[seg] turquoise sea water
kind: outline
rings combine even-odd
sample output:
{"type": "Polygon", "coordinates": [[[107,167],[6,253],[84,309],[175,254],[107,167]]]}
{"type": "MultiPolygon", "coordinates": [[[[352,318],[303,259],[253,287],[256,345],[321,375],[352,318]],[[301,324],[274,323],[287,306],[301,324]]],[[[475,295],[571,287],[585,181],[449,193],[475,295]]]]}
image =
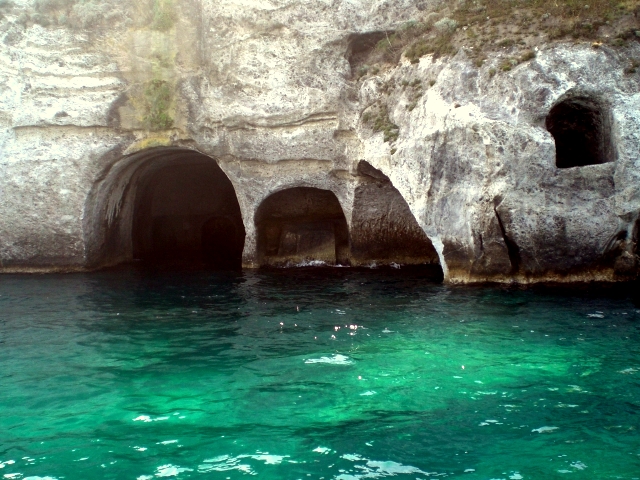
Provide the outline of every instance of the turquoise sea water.
{"type": "Polygon", "coordinates": [[[0,479],[154,479],[159,478],[370,479],[640,479],[640,309],[620,286],[574,289],[540,288],[454,287],[437,284],[416,272],[335,270],[250,272],[240,274],[105,272],[83,276],[0,276],[0,479]]]}

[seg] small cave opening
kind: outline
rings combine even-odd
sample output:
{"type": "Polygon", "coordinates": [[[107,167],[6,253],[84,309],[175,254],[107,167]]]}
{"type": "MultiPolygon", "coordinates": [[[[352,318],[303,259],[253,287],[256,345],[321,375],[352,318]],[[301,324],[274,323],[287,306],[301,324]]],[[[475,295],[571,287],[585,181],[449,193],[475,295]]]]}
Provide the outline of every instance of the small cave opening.
{"type": "Polygon", "coordinates": [[[133,208],[131,235],[133,259],[142,261],[146,265],[202,267],[217,270],[241,269],[245,235],[240,208],[233,186],[228,178],[214,160],[202,154],[190,152],[159,159],[150,159],[144,173],[140,175],[133,208]]]}
{"type": "Polygon", "coordinates": [[[358,74],[358,68],[365,64],[371,53],[379,42],[383,39],[393,34],[393,32],[381,31],[373,31],[375,32],[358,33],[350,35],[348,39],[348,46],[346,54],[346,57],[350,64],[352,78],[358,74]]]}
{"type": "Polygon", "coordinates": [[[560,102],[552,108],[546,119],[546,128],[555,139],[556,147],[556,167],[561,168],[570,168],[607,163],[613,160],[613,149],[611,145],[610,118],[607,110],[600,102],[588,97],[581,96],[567,99],[560,102]]]}
{"type": "Polygon", "coordinates": [[[258,261],[261,266],[286,266],[291,265],[304,266],[349,264],[349,239],[348,226],[341,205],[333,192],[312,187],[295,187],[275,193],[265,199],[257,210],[255,219],[257,230],[257,247],[258,261]]]}
{"type": "Polygon", "coordinates": [[[351,260],[354,265],[399,265],[430,268],[439,276],[443,276],[438,254],[431,241],[418,223],[402,195],[393,185],[388,177],[365,161],[358,163],[359,184],[355,191],[351,230],[351,260]]]}

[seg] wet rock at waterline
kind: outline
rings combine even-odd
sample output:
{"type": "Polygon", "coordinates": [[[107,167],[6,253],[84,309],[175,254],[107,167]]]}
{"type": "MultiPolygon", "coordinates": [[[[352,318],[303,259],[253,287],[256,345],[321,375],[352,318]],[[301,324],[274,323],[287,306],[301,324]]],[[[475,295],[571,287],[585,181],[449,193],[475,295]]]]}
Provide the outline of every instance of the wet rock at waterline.
{"type": "Polygon", "coordinates": [[[588,44],[556,43],[541,47],[533,58],[505,72],[499,69],[506,55],[494,51],[479,68],[464,47],[451,57],[426,55],[414,63],[403,57],[397,65],[360,77],[357,70],[375,44],[406,22],[424,15],[438,2],[338,2],[329,7],[321,2],[239,3],[229,0],[210,2],[174,0],[158,10],[153,2],[107,2],[109,15],[91,15],[90,7],[62,11],[64,1],[45,10],[26,0],[3,6],[0,21],[0,258],[2,271],[61,271],[91,269],[136,260],[198,263],[221,268],[301,264],[357,265],[440,264],[447,282],[627,280],[638,275],[638,214],[640,210],[640,77],[628,68],[630,59],[640,58],[639,45],[593,48],[588,44]]]}

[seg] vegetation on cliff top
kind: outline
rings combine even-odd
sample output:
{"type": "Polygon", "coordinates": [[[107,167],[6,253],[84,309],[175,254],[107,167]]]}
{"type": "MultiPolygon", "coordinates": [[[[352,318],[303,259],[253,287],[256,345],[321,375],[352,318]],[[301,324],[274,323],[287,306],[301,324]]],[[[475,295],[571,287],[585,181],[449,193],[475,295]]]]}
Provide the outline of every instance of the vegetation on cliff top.
{"type": "MultiPolygon", "coordinates": [[[[420,58],[428,54],[433,54],[434,58],[454,54],[463,47],[478,65],[482,64],[486,52],[493,50],[508,50],[514,54],[510,66],[534,58],[533,48],[547,43],[561,40],[590,41],[596,48],[603,44],[622,46],[640,36],[640,0],[468,0],[460,2],[454,8],[446,7],[437,12],[431,12],[423,18],[406,24],[396,31],[388,34],[376,45],[366,61],[367,65],[384,64],[396,64],[403,55],[412,62],[418,62],[420,58]]],[[[359,70],[359,77],[371,69],[366,65],[359,70]]],[[[512,67],[505,64],[500,69],[507,70],[512,67]]]]}

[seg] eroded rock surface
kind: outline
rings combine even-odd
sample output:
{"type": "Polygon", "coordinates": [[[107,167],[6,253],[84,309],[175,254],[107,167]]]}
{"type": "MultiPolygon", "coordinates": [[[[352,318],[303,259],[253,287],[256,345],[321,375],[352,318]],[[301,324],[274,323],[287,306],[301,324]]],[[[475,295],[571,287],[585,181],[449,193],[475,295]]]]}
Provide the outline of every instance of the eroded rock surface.
{"type": "MultiPolygon", "coordinates": [[[[238,239],[245,234],[242,261],[246,267],[309,260],[358,265],[440,263],[448,282],[519,281],[626,280],[638,274],[638,220],[640,208],[640,76],[628,68],[630,58],[640,58],[640,48],[634,43],[618,48],[559,43],[540,48],[535,57],[505,73],[499,69],[504,56],[497,51],[479,68],[464,48],[452,57],[423,56],[417,64],[403,58],[398,66],[359,78],[353,71],[380,38],[439,5],[440,1],[333,1],[149,0],[141,2],[39,2],[16,0],[0,5],[0,253],[1,271],[46,271],[96,268],[136,259],[141,244],[134,232],[155,172],[163,168],[187,168],[196,150],[204,163],[216,162],[234,187],[242,225],[235,225],[230,209],[192,213],[191,245],[211,242],[232,225],[238,239]],[[556,136],[572,131],[571,124],[603,129],[585,131],[585,166],[557,164],[556,136]],[[299,215],[286,210],[304,189],[322,192],[329,200],[299,215]],[[291,195],[288,203],[260,210],[278,195],[291,195]],[[381,126],[373,129],[371,117],[381,126]]],[[[170,195],[190,197],[188,175],[182,173],[170,195]]],[[[180,225],[167,220],[166,229],[176,232],[180,225]]],[[[216,252],[199,252],[214,263],[216,252]]],[[[166,169],[162,182],[172,180],[166,169]]]]}

